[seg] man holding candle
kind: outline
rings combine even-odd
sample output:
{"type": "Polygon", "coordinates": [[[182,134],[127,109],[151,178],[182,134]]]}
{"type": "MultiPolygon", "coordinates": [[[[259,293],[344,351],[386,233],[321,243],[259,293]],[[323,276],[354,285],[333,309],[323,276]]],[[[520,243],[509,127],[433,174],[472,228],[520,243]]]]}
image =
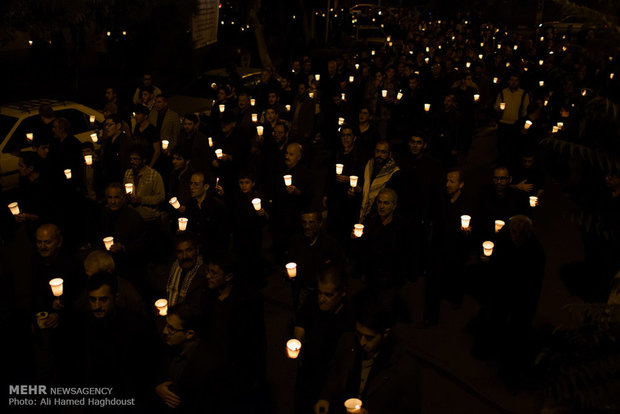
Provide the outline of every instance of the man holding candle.
{"type": "MultiPolygon", "coordinates": [[[[42,175],[40,169],[40,159],[34,152],[22,152],[18,164],[18,170],[20,175],[19,194],[19,207],[20,213],[14,216],[15,222],[20,223],[29,222],[35,224],[43,222],[47,222],[56,221],[60,213],[56,204],[52,203],[54,190],[55,188],[52,184],[49,178],[42,175]]],[[[30,231],[34,231],[35,226],[30,231]]]]}
{"type": "Polygon", "coordinates": [[[363,178],[357,187],[349,190],[351,192],[362,192],[362,199],[360,213],[358,222],[362,224],[369,213],[370,213],[379,191],[387,186],[394,174],[400,170],[392,156],[391,147],[389,141],[380,141],[375,145],[374,156],[366,164],[363,178]]]}
{"type": "Polygon", "coordinates": [[[187,231],[181,233],[176,237],[175,242],[176,260],[172,264],[169,273],[166,285],[166,297],[169,306],[173,306],[177,304],[185,302],[187,299],[192,298],[191,303],[197,302],[204,284],[204,280],[198,276],[199,268],[203,265],[203,261],[196,235],[187,231]]]}
{"type": "Polygon", "coordinates": [[[196,114],[190,113],[186,113],[183,119],[183,126],[179,137],[178,146],[182,146],[186,148],[190,155],[189,160],[193,170],[205,170],[209,168],[209,161],[211,152],[209,148],[207,137],[200,131],[200,119],[196,114]]]}
{"type": "Polygon", "coordinates": [[[65,169],[71,169],[73,173],[72,181],[76,187],[82,181],[82,165],[84,161],[81,150],[81,143],[74,135],[70,134],[71,130],[71,126],[69,122],[66,118],[56,118],[52,125],[52,130],[54,138],[50,141],[50,150],[49,155],[50,161],[55,171],[55,176],[60,176],[65,169]]]}
{"type": "Polygon", "coordinates": [[[126,169],[130,167],[129,154],[131,147],[131,142],[129,137],[122,129],[122,121],[119,115],[114,114],[106,118],[103,125],[102,159],[103,168],[106,185],[112,182],[121,182],[126,169]]]}
{"type": "Polygon", "coordinates": [[[516,73],[512,73],[508,80],[508,87],[501,90],[496,99],[494,106],[495,111],[499,113],[498,134],[498,149],[500,161],[505,162],[510,162],[510,154],[515,150],[520,126],[519,119],[527,115],[527,109],[530,102],[529,94],[520,87],[520,82],[519,77],[516,73]],[[503,104],[504,109],[501,109],[503,104]]]}
{"type": "Polygon", "coordinates": [[[130,162],[131,168],[126,170],[122,184],[131,183],[134,185],[134,190],[128,197],[130,202],[142,217],[146,224],[151,228],[155,227],[160,215],[158,208],[159,204],[164,200],[165,194],[163,180],[160,174],[146,164],[146,159],[144,150],[140,147],[134,147],[130,152],[130,162]]]}
{"type": "Polygon", "coordinates": [[[142,105],[138,105],[135,109],[135,125],[131,139],[133,144],[142,146],[145,150],[147,160],[150,167],[154,168],[155,164],[160,156],[161,152],[161,144],[156,129],[149,121],[149,116],[150,110],[146,107],[142,105]]]}
{"type": "Polygon", "coordinates": [[[177,146],[180,130],[180,119],[179,115],[168,107],[168,95],[160,94],[155,97],[155,104],[148,117],[150,123],[156,128],[158,139],[160,141],[165,139],[169,141],[169,145],[168,150],[171,150],[176,144],[177,146]]]}
{"type": "Polygon", "coordinates": [[[191,177],[193,172],[191,166],[191,154],[188,148],[183,145],[177,145],[171,152],[172,166],[172,170],[170,174],[168,185],[168,198],[176,196],[180,204],[179,213],[184,214],[187,205],[191,199],[191,177]]]}

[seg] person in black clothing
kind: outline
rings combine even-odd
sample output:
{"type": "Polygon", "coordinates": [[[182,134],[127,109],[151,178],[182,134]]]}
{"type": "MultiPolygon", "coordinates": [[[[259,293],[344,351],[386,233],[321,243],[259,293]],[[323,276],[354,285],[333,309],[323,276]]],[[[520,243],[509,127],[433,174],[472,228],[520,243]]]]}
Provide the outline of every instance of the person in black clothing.
{"type": "Polygon", "coordinates": [[[190,159],[191,155],[188,149],[184,146],[177,145],[173,148],[171,153],[172,169],[169,179],[168,186],[168,200],[172,197],[176,197],[181,205],[179,212],[183,214],[187,205],[191,199],[191,177],[193,172],[193,168],[190,159]]]}
{"type": "Polygon", "coordinates": [[[66,118],[56,118],[52,125],[52,130],[54,138],[50,143],[50,154],[49,152],[50,161],[54,170],[54,177],[64,177],[64,169],[71,169],[72,173],[72,182],[76,185],[80,185],[82,178],[82,174],[81,166],[83,161],[80,141],[74,136],[70,134],[71,125],[66,118]]]}
{"type": "Polygon", "coordinates": [[[134,110],[136,123],[131,138],[132,146],[138,145],[144,149],[147,163],[153,169],[161,153],[161,146],[156,128],[149,121],[149,116],[150,110],[146,107],[142,105],[137,105],[134,110]]]}
{"type": "Polygon", "coordinates": [[[360,209],[361,193],[350,192],[350,175],[363,176],[364,169],[367,159],[362,153],[356,141],[356,137],[351,126],[345,124],[341,128],[340,133],[341,147],[334,160],[334,164],[330,165],[327,175],[327,180],[323,204],[328,210],[328,232],[343,244],[349,240],[351,229],[358,219],[358,213],[360,209]],[[335,169],[335,164],[342,164],[342,171],[339,175],[335,169]]]}
{"type": "Polygon", "coordinates": [[[229,232],[226,209],[223,203],[208,191],[210,186],[208,176],[201,172],[194,172],[191,177],[191,192],[192,198],[189,202],[185,211],[185,217],[189,218],[187,229],[197,234],[200,244],[201,251],[208,257],[215,256],[227,250],[229,243],[229,232]]]}
{"type": "Polygon", "coordinates": [[[264,135],[264,141],[258,145],[260,153],[258,161],[259,180],[262,190],[268,197],[273,198],[276,190],[280,183],[278,174],[284,167],[284,157],[289,141],[288,134],[290,129],[285,121],[278,121],[273,129],[273,135],[264,135]]]}
{"type": "Polygon", "coordinates": [[[346,275],[341,266],[329,265],[319,273],[317,284],[317,290],[310,295],[302,308],[297,312],[296,317],[293,336],[302,342],[302,351],[295,389],[295,399],[296,413],[312,413],[311,407],[317,399],[322,386],[329,372],[330,363],[334,354],[339,339],[342,333],[353,331],[354,327],[354,320],[351,306],[347,298],[346,275]]]}
{"type": "Polygon", "coordinates": [[[179,140],[176,146],[184,146],[191,156],[187,159],[190,161],[191,168],[196,171],[208,171],[210,167],[209,162],[212,152],[209,148],[208,139],[200,130],[200,121],[198,116],[192,113],[184,114],[183,123],[183,127],[179,136],[179,140]]]}
{"type": "Polygon", "coordinates": [[[118,115],[112,114],[104,122],[104,138],[102,144],[102,160],[105,179],[104,181],[105,185],[114,182],[123,182],[125,171],[130,168],[129,155],[131,148],[131,143],[130,139],[122,130],[122,120],[118,115]]]}
{"type": "Polygon", "coordinates": [[[18,205],[20,210],[20,214],[14,216],[16,223],[26,223],[29,228],[33,233],[39,223],[51,222],[56,223],[60,213],[58,210],[57,203],[53,203],[54,187],[48,177],[42,175],[40,169],[40,159],[34,152],[24,152],[20,154],[18,165],[20,177],[20,184],[18,194],[18,205]]]}

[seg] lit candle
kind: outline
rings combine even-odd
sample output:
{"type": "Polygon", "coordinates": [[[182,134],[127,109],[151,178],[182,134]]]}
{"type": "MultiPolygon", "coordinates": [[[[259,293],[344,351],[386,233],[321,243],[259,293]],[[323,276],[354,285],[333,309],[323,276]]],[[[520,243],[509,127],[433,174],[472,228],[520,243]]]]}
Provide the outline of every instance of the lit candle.
{"type": "Polygon", "coordinates": [[[425,50],[427,53],[430,52],[430,48],[427,46],[425,49],[425,50]]]}
{"type": "Polygon", "coordinates": [[[208,137],[208,143],[209,147],[213,147],[213,141],[212,137],[208,137]]]}
{"type": "Polygon", "coordinates": [[[426,57],[424,60],[426,64],[428,64],[430,59],[428,58],[430,57],[426,57]]]}
{"type": "Polygon", "coordinates": [[[287,354],[288,358],[292,359],[296,359],[298,356],[300,352],[301,346],[302,345],[300,341],[296,339],[291,339],[287,341],[287,354]]]}
{"type": "Polygon", "coordinates": [[[496,84],[498,83],[498,78],[496,77],[493,78],[493,83],[496,84]]]}
{"type": "Polygon", "coordinates": [[[314,99],[314,94],[315,96],[314,92],[309,92],[309,95],[310,99],[314,99]]]}
{"type": "Polygon", "coordinates": [[[497,233],[502,229],[505,224],[505,222],[501,220],[495,220],[495,233],[497,233]]]}
{"type": "Polygon", "coordinates": [[[98,141],[98,137],[96,133],[92,133],[90,136],[91,139],[93,143],[97,143],[98,141]]]}
{"type": "Polygon", "coordinates": [[[532,123],[532,121],[528,120],[526,120],[525,123],[524,128],[527,130],[531,127],[532,123]]]}
{"type": "Polygon", "coordinates": [[[252,113],[251,118],[252,118],[252,122],[256,123],[257,121],[258,123],[258,114],[254,113],[252,113]]]}
{"type": "Polygon", "coordinates": [[[356,63],[355,65],[355,69],[358,70],[359,70],[360,65],[358,64],[360,63],[356,63]]]}
{"type": "Polygon", "coordinates": [[[516,51],[518,49],[518,45],[514,45],[513,49],[516,51]]]}
{"type": "Polygon", "coordinates": [[[66,177],[66,179],[71,179],[72,177],[72,173],[71,169],[66,169],[65,168],[64,173],[66,177]]]}
{"type": "Polygon", "coordinates": [[[401,100],[402,96],[403,98],[403,94],[402,92],[398,92],[396,98],[398,99],[396,100],[401,100]]]}
{"type": "Polygon", "coordinates": [[[92,165],[93,161],[93,156],[91,154],[87,154],[85,155],[84,156],[84,160],[86,165],[88,166],[92,165]]]}
{"type": "Polygon", "coordinates": [[[290,112],[291,108],[291,106],[292,105],[289,104],[285,105],[285,108],[287,112],[290,112]]]}
{"type": "Polygon", "coordinates": [[[219,104],[219,112],[222,113],[225,111],[225,104],[219,104]]]}
{"type": "Polygon", "coordinates": [[[505,68],[509,68],[510,66],[510,62],[506,62],[505,66],[507,67],[505,68]]]}
{"type": "Polygon", "coordinates": [[[315,74],[315,79],[316,81],[320,81],[320,74],[315,74]]]}
{"type": "Polygon", "coordinates": [[[540,59],[542,60],[539,60],[539,66],[542,66],[544,64],[544,60],[540,59]]]}
{"type": "Polygon", "coordinates": [[[336,174],[338,175],[342,174],[344,165],[342,164],[336,164],[336,174]]]}
{"type": "Polygon", "coordinates": [[[470,62],[466,62],[466,68],[470,68],[471,64],[470,62]]]}
{"type": "Polygon", "coordinates": [[[480,47],[484,47],[484,42],[481,42],[480,45],[480,47]]]}
{"type": "Polygon", "coordinates": [[[531,207],[537,207],[538,205],[538,197],[536,196],[530,196],[529,198],[529,202],[531,207]]]}
{"type": "Polygon", "coordinates": [[[221,149],[216,149],[215,152],[217,158],[220,159],[223,157],[223,150],[221,149]]]}
{"type": "Polygon", "coordinates": [[[473,97],[474,97],[474,101],[477,102],[479,101],[480,97],[480,95],[478,94],[474,94],[473,97]]]}
{"type": "Polygon", "coordinates": [[[168,307],[168,301],[165,299],[159,299],[155,301],[155,306],[158,310],[159,315],[161,316],[165,316],[167,315],[168,307]]]}
{"type": "Polygon", "coordinates": [[[557,122],[557,125],[558,129],[563,129],[563,122],[557,122]]]}
{"type": "Polygon", "coordinates": [[[349,76],[349,82],[352,83],[354,82],[354,76],[349,76]]]}
{"type": "Polygon", "coordinates": [[[544,106],[547,106],[548,104],[548,100],[544,100],[544,106]]]}
{"type": "Polygon", "coordinates": [[[364,225],[362,224],[356,224],[355,223],[353,232],[355,237],[359,238],[362,237],[364,228],[364,225]]]}
{"type": "Polygon", "coordinates": [[[187,229],[188,219],[188,218],[183,217],[179,217],[178,220],[178,230],[180,231],[184,231],[187,229]]]}
{"type": "Polygon", "coordinates": [[[372,56],[376,55],[375,54],[375,50],[372,50],[371,53],[372,56]]]}
{"type": "Polygon", "coordinates": [[[612,79],[614,78],[614,73],[610,73],[609,78],[612,79]]]}
{"type": "Polygon", "coordinates": [[[430,110],[431,104],[429,103],[425,103],[424,106],[424,110],[425,112],[429,112],[430,110]]]}
{"type": "Polygon", "coordinates": [[[488,257],[492,255],[494,246],[494,243],[490,241],[486,241],[482,243],[483,249],[483,254],[488,257]]]}
{"type": "Polygon", "coordinates": [[[559,127],[557,126],[553,126],[552,129],[552,133],[557,133],[559,131],[559,127]]]}
{"type": "Polygon", "coordinates": [[[345,101],[346,100],[346,96],[345,93],[341,93],[341,100],[345,101]]]}
{"type": "Polygon", "coordinates": [[[467,215],[461,215],[461,227],[464,231],[465,230],[469,229],[470,226],[471,216],[467,215]]]}
{"type": "Polygon", "coordinates": [[[103,238],[104,245],[106,249],[107,250],[109,251],[114,243],[114,239],[112,236],[108,236],[108,237],[103,238]]]}
{"type": "Polygon", "coordinates": [[[166,150],[167,149],[169,145],[169,141],[167,140],[163,140],[161,141],[162,149],[166,150]]]}
{"type": "Polygon", "coordinates": [[[8,206],[10,210],[13,215],[19,215],[20,213],[19,207],[17,202],[13,202],[9,204],[8,205],[8,206]]]}
{"type": "Polygon", "coordinates": [[[350,186],[354,188],[357,186],[358,180],[358,176],[352,175],[350,177],[350,186]]]}
{"type": "Polygon", "coordinates": [[[291,186],[292,184],[292,175],[284,175],[283,178],[284,178],[284,182],[286,186],[291,186]]]}
{"type": "Polygon", "coordinates": [[[347,414],[358,414],[362,412],[362,402],[360,399],[354,398],[350,398],[345,401],[344,404],[347,414]]]}
{"type": "Polygon", "coordinates": [[[264,127],[260,125],[256,127],[257,132],[258,136],[262,136],[264,132],[264,127]]]}
{"type": "Polygon", "coordinates": [[[256,99],[252,98],[250,100],[250,104],[251,106],[255,106],[256,101],[254,100],[256,99]]]}
{"type": "Polygon", "coordinates": [[[343,125],[345,120],[343,117],[339,117],[338,120],[338,125],[343,125]]]}
{"type": "Polygon", "coordinates": [[[256,211],[260,211],[261,209],[261,199],[259,198],[254,198],[252,201],[253,206],[256,211]]]}
{"type": "Polygon", "coordinates": [[[127,194],[132,194],[134,190],[134,184],[132,183],[126,183],[125,186],[125,190],[127,194]]]}
{"type": "Polygon", "coordinates": [[[544,81],[542,80],[540,81],[539,82],[539,86],[542,87],[544,86],[544,81]]]}
{"type": "Polygon", "coordinates": [[[391,41],[391,37],[389,34],[387,37],[387,41],[390,42],[391,41]]]}
{"type": "Polygon", "coordinates": [[[89,118],[91,124],[94,124],[96,119],[95,115],[90,115],[89,118]]]}
{"type": "Polygon", "coordinates": [[[383,98],[386,98],[388,94],[388,91],[384,89],[381,92],[383,98]]]}
{"type": "Polygon", "coordinates": [[[51,288],[52,292],[55,297],[60,297],[63,293],[63,279],[61,278],[54,278],[49,281],[49,284],[51,288]]]}
{"type": "Polygon", "coordinates": [[[502,101],[499,105],[500,110],[503,110],[501,111],[505,110],[506,104],[503,102],[502,101]]]}
{"type": "Polygon", "coordinates": [[[178,209],[181,207],[180,203],[177,198],[178,197],[173,197],[169,200],[169,204],[173,206],[173,208],[178,209]]]}
{"type": "Polygon", "coordinates": [[[26,137],[28,141],[32,142],[33,140],[33,138],[34,134],[32,133],[26,133],[26,137]]]}
{"type": "Polygon", "coordinates": [[[585,89],[584,88],[581,92],[582,96],[583,96],[585,97],[587,93],[587,90],[585,89]]]}
{"type": "Polygon", "coordinates": [[[297,267],[296,263],[292,262],[289,263],[285,265],[288,277],[291,278],[291,279],[296,277],[297,273],[297,267]]]}
{"type": "Polygon", "coordinates": [[[479,54],[478,57],[479,60],[482,60],[483,59],[483,55],[481,54],[479,54]]]}

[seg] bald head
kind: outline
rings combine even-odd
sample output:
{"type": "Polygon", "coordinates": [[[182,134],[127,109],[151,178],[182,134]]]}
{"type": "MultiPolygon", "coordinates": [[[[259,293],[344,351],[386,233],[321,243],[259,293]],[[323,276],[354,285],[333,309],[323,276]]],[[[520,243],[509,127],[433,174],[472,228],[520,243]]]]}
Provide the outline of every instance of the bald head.
{"type": "Polygon", "coordinates": [[[85,259],[83,265],[86,275],[89,277],[97,273],[103,272],[108,273],[113,273],[115,269],[115,264],[112,256],[106,252],[102,250],[95,250],[90,253],[85,259]]]}
{"type": "Polygon", "coordinates": [[[36,240],[37,250],[40,256],[45,259],[52,259],[57,256],[58,253],[62,244],[62,234],[59,228],[53,224],[42,224],[37,230],[35,236],[36,240]]]}
{"type": "Polygon", "coordinates": [[[303,150],[301,144],[297,143],[292,143],[287,146],[285,157],[285,163],[288,169],[294,168],[298,164],[301,159],[303,150]]]}

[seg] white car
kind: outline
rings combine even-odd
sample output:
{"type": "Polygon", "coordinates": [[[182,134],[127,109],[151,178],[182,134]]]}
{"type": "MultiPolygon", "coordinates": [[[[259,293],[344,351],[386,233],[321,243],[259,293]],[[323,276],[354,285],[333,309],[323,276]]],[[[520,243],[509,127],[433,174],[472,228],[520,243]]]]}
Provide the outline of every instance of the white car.
{"type": "Polygon", "coordinates": [[[0,105],[0,187],[3,191],[17,187],[19,179],[18,166],[19,159],[18,155],[20,151],[33,151],[32,144],[28,139],[26,134],[33,133],[41,123],[38,113],[40,105],[50,105],[54,111],[57,118],[67,118],[71,125],[71,133],[83,142],[92,140],[90,135],[96,132],[96,125],[105,121],[102,113],[86,106],[72,102],[47,99],[36,100],[24,101],[12,104],[0,105]],[[90,122],[91,116],[95,116],[95,123],[90,122]]]}

